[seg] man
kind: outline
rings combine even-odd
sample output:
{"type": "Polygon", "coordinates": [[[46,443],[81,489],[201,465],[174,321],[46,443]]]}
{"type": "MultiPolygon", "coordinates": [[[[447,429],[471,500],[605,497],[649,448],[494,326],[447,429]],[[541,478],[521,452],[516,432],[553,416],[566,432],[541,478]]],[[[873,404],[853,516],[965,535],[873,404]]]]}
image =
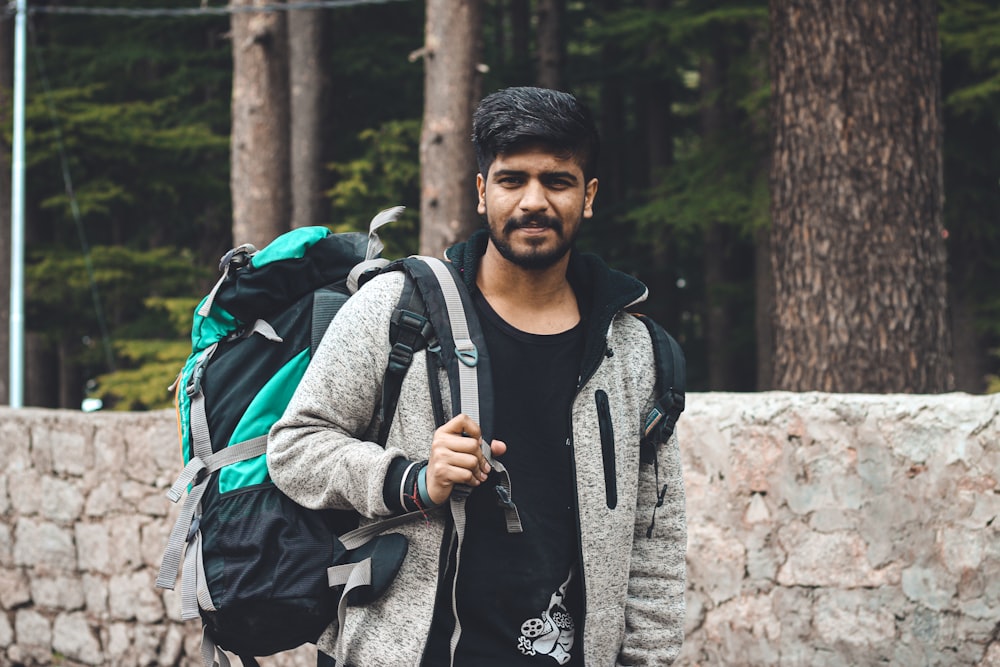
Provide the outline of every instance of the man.
{"type": "Polygon", "coordinates": [[[474,114],[474,140],[479,166],[476,184],[487,229],[447,251],[473,295],[492,364],[495,430],[491,454],[506,466],[524,532],[508,533],[493,474],[480,448],[481,427],[461,413],[436,429],[424,353],[418,353],[403,384],[396,414],[384,447],[375,443],[381,379],[388,357],[389,317],[404,285],[401,272],[389,272],[370,281],[335,318],[286,413],[270,432],[269,463],[274,483],[307,507],[352,507],[371,519],[447,502],[456,485],[471,486],[462,554],[456,554],[448,511],[435,512],[398,530],[409,538],[409,553],[387,594],[367,606],[350,607],[343,628],[330,628],[319,647],[350,667],[410,665],[510,666],[519,665],[666,665],[677,656],[683,637],[686,541],[683,482],[676,438],[658,445],[656,466],[639,462],[641,426],[653,398],[655,370],[649,334],[643,324],[623,310],[646,297],[643,284],[572,248],[583,220],[591,218],[598,184],[594,174],[599,142],[591,114],[570,94],[535,88],[511,88],[487,96],[474,114]]]}

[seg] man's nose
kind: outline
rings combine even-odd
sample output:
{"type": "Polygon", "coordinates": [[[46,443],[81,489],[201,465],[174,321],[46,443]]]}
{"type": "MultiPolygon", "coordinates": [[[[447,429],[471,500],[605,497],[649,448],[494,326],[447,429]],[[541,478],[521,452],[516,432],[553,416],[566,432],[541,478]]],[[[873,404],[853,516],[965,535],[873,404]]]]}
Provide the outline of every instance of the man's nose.
{"type": "Polygon", "coordinates": [[[545,189],[539,181],[532,179],[526,185],[523,191],[520,203],[520,207],[523,211],[528,212],[545,211],[548,207],[548,201],[546,195],[545,189]]]}

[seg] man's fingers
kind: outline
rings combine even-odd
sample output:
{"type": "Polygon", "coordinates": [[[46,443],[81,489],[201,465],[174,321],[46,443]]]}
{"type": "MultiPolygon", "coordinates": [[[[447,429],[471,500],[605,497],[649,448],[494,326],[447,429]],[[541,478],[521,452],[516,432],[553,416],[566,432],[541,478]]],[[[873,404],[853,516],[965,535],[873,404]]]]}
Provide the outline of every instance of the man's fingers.
{"type": "Polygon", "coordinates": [[[498,440],[493,440],[491,444],[491,449],[493,457],[500,456],[504,454],[507,450],[507,446],[505,442],[498,440]]]}
{"type": "Polygon", "coordinates": [[[450,433],[465,435],[473,438],[478,441],[481,436],[481,431],[479,425],[466,414],[462,413],[453,418],[441,427],[441,430],[450,433]]]}

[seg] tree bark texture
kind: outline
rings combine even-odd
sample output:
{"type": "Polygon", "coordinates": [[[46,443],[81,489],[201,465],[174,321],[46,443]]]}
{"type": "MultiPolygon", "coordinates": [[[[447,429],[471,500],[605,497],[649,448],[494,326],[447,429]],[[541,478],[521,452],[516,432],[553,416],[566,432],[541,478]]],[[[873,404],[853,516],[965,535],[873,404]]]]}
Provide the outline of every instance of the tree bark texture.
{"type": "Polygon", "coordinates": [[[782,390],[852,392],[941,392],[951,388],[950,346],[946,299],[946,252],[942,235],[942,136],[936,3],[931,0],[771,0],[770,11],[774,142],[770,178],[773,228],[771,261],[775,284],[775,387],[782,390]]]}
{"type": "Polygon", "coordinates": [[[538,0],[536,12],[537,20],[537,43],[538,65],[537,81],[540,87],[555,89],[561,89],[565,57],[564,51],[563,27],[565,11],[565,0],[538,0]]]}
{"type": "Polygon", "coordinates": [[[479,91],[477,66],[481,39],[481,0],[427,0],[425,45],[423,51],[425,71],[424,112],[420,145],[421,185],[421,216],[420,253],[440,257],[445,249],[457,241],[467,238],[478,226],[475,183],[476,166],[471,140],[472,117],[479,91]]]}
{"type": "MultiPolygon", "coordinates": [[[[323,164],[325,141],[324,104],[328,87],[321,60],[325,39],[324,11],[299,9],[288,12],[290,105],[290,150],[291,228],[323,224],[329,218],[324,196],[325,184],[323,164]]],[[[289,4],[301,3],[307,0],[288,0],[289,4]]]]}
{"type": "MultiPolygon", "coordinates": [[[[289,228],[290,207],[289,178],[289,98],[287,41],[285,12],[232,13],[231,26],[233,57],[232,131],[231,148],[231,184],[233,208],[233,244],[251,243],[261,248],[289,228]]],[[[235,0],[234,6],[260,6],[271,0],[235,0]]]]}
{"type": "Polygon", "coordinates": [[[6,139],[12,123],[12,88],[14,19],[0,20],[0,404],[9,404],[10,348],[10,321],[11,253],[11,147],[6,139]]]}

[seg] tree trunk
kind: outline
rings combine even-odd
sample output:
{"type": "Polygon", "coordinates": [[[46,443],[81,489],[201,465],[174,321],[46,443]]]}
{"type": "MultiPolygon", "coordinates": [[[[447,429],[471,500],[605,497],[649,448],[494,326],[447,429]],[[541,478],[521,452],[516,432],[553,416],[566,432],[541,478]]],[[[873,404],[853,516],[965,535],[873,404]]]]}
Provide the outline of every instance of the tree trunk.
{"type": "MultiPolygon", "coordinates": [[[[231,182],[233,209],[233,245],[248,243],[261,247],[289,228],[290,201],[289,186],[289,109],[287,40],[285,12],[232,13],[233,67],[231,165],[231,182]]],[[[235,0],[234,6],[261,6],[270,0],[235,0]]]]}
{"type": "Polygon", "coordinates": [[[476,102],[479,76],[477,70],[481,28],[481,0],[427,0],[425,45],[423,51],[425,68],[424,111],[420,148],[421,178],[421,218],[420,253],[439,257],[448,246],[469,236],[478,226],[474,175],[476,170],[471,140],[471,118],[476,102]]]}
{"type": "Polygon", "coordinates": [[[24,344],[25,348],[24,406],[56,408],[60,406],[60,396],[61,392],[58,348],[38,333],[26,332],[24,344]]]}
{"type": "Polygon", "coordinates": [[[770,177],[773,225],[772,266],[775,282],[775,386],[783,390],[857,392],[942,392],[952,387],[946,288],[946,253],[942,234],[942,140],[936,3],[931,0],[825,0],[818,2],[770,1],[774,145],[770,177]]]}
{"type": "Polygon", "coordinates": [[[563,72],[565,57],[564,53],[563,26],[565,10],[565,0],[537,0],[537,42],[538,64],[537,82],[540,87],[559,89],[562,84],[563,72]]]}
{"type": "Polygon", "coordinates": [[[12,88],[14,20],[0,20],[0,404],[9,404],[10,348],[10,319],[11,255],[11,147],[6,139],[12,124],[12,88]]]}
{"type": "MultiPolygon", "coordinates": [[[[323,166],[325,141],[324,104],[328,88],[327,79],[321,61],[325,40],[325,11],[303,9],[288,12],[290,104],[290,132],[291,228],[322,224],[328,217],[324,197],[325,183],[323,166]]],[[[289,4],[302,3],[308,0],[288,0],[289,4]]]]}

